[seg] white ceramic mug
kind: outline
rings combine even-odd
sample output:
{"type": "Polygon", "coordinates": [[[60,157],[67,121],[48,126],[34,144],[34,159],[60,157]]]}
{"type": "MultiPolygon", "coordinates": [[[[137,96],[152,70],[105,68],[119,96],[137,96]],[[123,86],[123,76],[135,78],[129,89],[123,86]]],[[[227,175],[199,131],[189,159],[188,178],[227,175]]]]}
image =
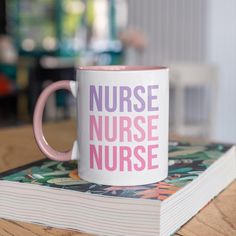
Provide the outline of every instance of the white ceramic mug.
{"type": "Polygon", "coordinates": [[[125,186],[126,185],[140,185],[152,183],[162,180],[167,177],[168,169],[168,125],[169,103],[169,81],[168,68],[164,67],[132,66],[91,66],[87,67],[79,67],[77,73],[77,81],[62,81],[56,82],[49,86],[43,91],[38,100],[35,108],[33,124],[35,136],[38,146],[45,155],[51,159],[61,161],[78,160],[78,173],[81,178],[88,181],[100,184],[125,186]],[[48,145],[44,137],[42,129],[42,116],[44,107],[47,100],[48,96],[58,89],[67,89],[72,93],[76,100],[78,134],[77,139],[74,143],[72,150],[65,152],[58,152],[48,145]]]}

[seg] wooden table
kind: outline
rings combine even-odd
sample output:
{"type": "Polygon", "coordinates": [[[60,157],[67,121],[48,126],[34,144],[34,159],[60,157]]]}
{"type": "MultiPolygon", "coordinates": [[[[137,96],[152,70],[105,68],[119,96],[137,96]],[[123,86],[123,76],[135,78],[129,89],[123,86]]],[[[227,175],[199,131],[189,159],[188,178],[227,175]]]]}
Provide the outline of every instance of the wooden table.
{"type": "MultiPolygon", "coordinates": [[[[194,236],[227,236],[225,235],[231,236],[236,235],[236,180],[231,185],[216,198],[212,201],[194,217],[179,230],[175,235],[194,236]]],[[[3,129],[0,130],[0,172],[40,159],[44,156],[38,149],[34,140],[31,126],[22,126],[24,127],[3,129]]],[[[87,235],[87,234],[43,226],[1,219],[0,222],[0,235],[7,236],[32,236],[30,235],[46,236],[61,235],[66,236],[87,235]]],[[[44,128],[47,139],[51,145],[59,150],[64,150],[69,148],[76,136],[75,126],[75,122],[71,121],[67,121],[65,122],[49,124],[44,125],[44,128]]]]}

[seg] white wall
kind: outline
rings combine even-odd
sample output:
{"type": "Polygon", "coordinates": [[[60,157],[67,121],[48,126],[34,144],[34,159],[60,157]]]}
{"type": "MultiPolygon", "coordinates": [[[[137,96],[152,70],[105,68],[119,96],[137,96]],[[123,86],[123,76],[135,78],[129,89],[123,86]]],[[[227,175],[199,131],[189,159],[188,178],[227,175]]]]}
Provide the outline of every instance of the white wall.
{"type": "Polygon", "coordinates": [[[236,142],[236,0],[208,0],[207,29],[207,34],[206,41],[207,45],[206,47],[207,51],[206,56],[207,61],[214,63],[219,66],[219,100],[217,103],[217,113],[215,127],[213,136],[217,139],[229,142],[236,142]]]}
{"type": "Polygon", "coordinates": [[[128,4],[128,25],[137,29],[144,33],[147,37],[148,44],[147,47],[143,53],[140,62],[143,64],[159,64],[168,63],[174,61],[202,61],[205,56],[205,22],[206,15],[205,0],[146,0],[148,1],[140,0],[127,0],[128,4]]]}
{"type": "Polygon", "coordinates": [[[129,17],[128,22],[130,27],[135,27],[147,35],[149,45],[144,52],[140,54],[135,54],[140,57],[138,61],[141,64],[163,64],[182,61],[201,62],[213,63],[217,65],[219,69],[219,93],[218,95],[216,120],[214,126],[213,138],[219,140],[227,142],[236,142],[236,0],[146,0],[127,0],[129,9],[129,17]]]}

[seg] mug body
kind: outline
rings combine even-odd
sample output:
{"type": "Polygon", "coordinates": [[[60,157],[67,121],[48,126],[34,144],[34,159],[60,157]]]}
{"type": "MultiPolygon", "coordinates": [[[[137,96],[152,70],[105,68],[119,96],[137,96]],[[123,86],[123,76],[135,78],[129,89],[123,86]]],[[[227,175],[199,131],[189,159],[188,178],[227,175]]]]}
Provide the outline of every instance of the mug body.
{"type": "Polygon", "coordinates": [[[77,137],[78,151],[78,173],[81,178],[91,182],[107,185],[140,185],[152,183],[162,180],[167,177],[168,171],[168,129],[169,97],[169,87],[168,68],[162,67],[143,67],[109,66],[80,67],[77,72],[77,121],[78,133],[77,137]]]}

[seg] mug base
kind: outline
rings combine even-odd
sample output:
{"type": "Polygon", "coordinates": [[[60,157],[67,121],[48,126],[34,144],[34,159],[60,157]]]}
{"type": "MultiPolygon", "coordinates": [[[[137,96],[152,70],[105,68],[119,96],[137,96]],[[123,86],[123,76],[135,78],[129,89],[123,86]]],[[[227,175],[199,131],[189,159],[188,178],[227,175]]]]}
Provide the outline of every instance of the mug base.
{"type": "Polygon", "coordinates": [[[132,180],[127,181],[122,181],[116,180],[116,181],[109,179],[104,180],[104,179],[94,178],[88,177],[90,176],[82,175],[80,174],[81,179],[82,179],[89,182],[101,185],[118,186],[135,186],[151,184],[159,182],[165,179],[168,175],[168,170],[167,172],[155,179],[150,179],[142,181],[132,180]]]}

